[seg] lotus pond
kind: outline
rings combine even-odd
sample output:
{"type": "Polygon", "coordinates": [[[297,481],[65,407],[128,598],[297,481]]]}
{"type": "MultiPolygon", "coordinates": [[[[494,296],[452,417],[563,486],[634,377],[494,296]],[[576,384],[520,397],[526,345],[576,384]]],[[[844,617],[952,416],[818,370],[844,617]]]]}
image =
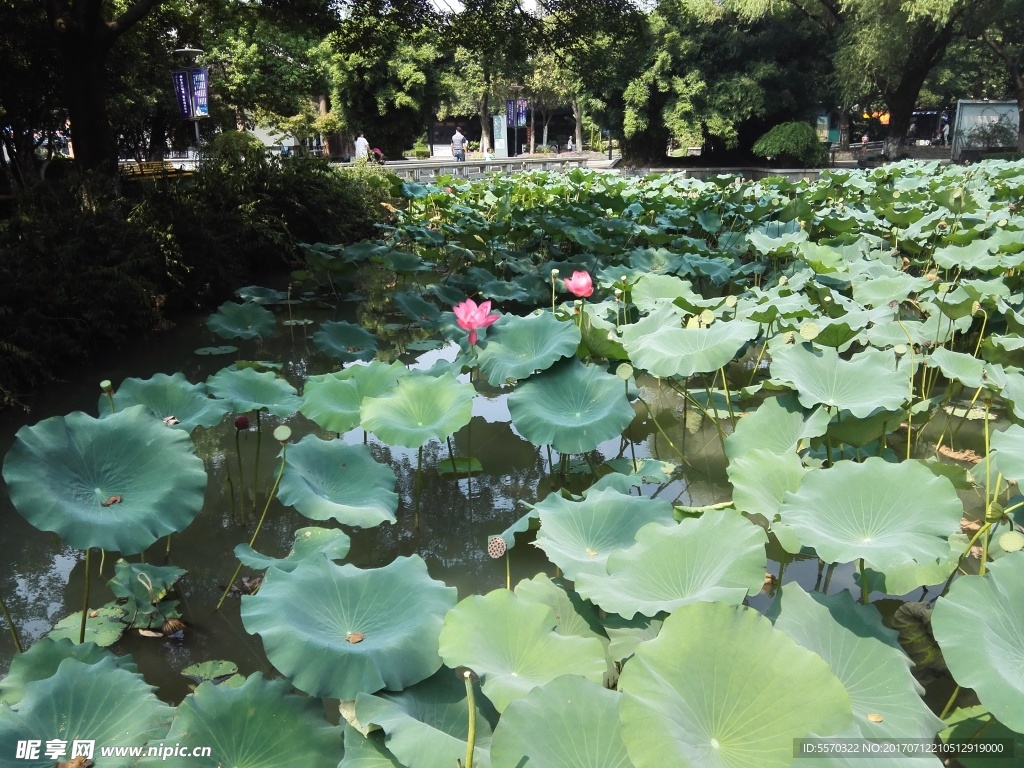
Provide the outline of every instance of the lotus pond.
{"type": "MultiPolygon", "coordinates": [[[[1012,766],[1024,758],[1024,499],[1016,485],[1024,476],[1024,164],[986,163],[966,168],[900,163],[866,172],[828,171],[817,182],[694,180],[672,174],[633,179],[576,170],[426,186],[393,181],[405,203],[377,240],[346,247],[310,243],[304,264],[280,286],[244,288],[204,323],[178,329],[161,356],[112,363],[72,408],[19,428],[2,463],[10,504],[3,509],[4,680],[0,680],[0,765],[51,766],[68,755],[16,758],[18,740],[95,740],[97,744],[212,746],[214,756],[179,764],[256,767],[589,768],[945,765],[940,756],[795,755],[796,744],[943,743],[958,745],[962,766],[1012,766]]],[[[96,766],[154,765],[161,760],[99,757],[96,766]]]]}

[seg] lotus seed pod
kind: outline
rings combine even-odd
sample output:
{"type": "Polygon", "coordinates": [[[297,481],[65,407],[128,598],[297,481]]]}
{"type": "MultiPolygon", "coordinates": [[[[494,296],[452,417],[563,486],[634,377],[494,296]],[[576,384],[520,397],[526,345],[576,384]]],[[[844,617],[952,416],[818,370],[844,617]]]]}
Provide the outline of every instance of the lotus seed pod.
{"type": "Polygon", "coordinates": [[[499,536],[493,536],[488,539],[487,548],[487,552],[490,557],[495,559],[499,558],[507,552],[507,545],[503,538],[499,536]]]}
{"type": "Polygon", "coordinates": [[[102,380],[100,383],[100,388],[104,394],[112,394],[112,382],[109,380],[102,380]]]}
{"type": "Polygon", "coordinates": [[[634,370],[632,366],[628,363],[621,363],[616,369],[616,374],[620,379],[627,380],[633,376],[634,370]]]}
{"type": "Polygon", "coordinates": [[[791,344],[795,343],[795,335],[790,331],[782,334],[783,342],[786,344],[791,344]]]}
{"type": "Polygon", "coordinates": [[[622,293],[621,289],[617,288],[615,289],[614,290],[614,295],[617,300],[621,297],[622,293]]]}
{"type": "Polygon", "coordinates": [[[1024,548],[1024,534],[1018,531],[1013,530],[1005,532],[999,536],[998,541],[999,546],[1006,552],[1010,553],[1019,551],[1024,548]]]}
{"type": "Polygon", "coordinates": [[[557,268],[552,268],[551,271],[551,277],[553,278],[558,276],[560,272],[557,268]]]}
{"type": "Polygon", "coordinates": [[[287,442],[290,438],[292,433],[291,428],[285,425],[281,425],[274,430],[273,435],[274,439],[282,443],[287,442]]]}
{"type": "Polygon", "coordinates": [[[977,301],[973,301],[971,309],[971,315],[979,315],[982,311],[982,305],[977,301]]]}
{"type": "Polygon", "coordinates": [[[736,307],[738,303],[738,299],[734,295],[730,295],[725,298],[725,305],[730,308],[736,307]]]}
{"type": "Polygon", "coordinates": [[[904,344],[898,344],[893,347],[894,353],[898,356],[904,356],[908,351],[908,347],[904,344]]]}
{"type": "Polygon", "coordinates": [[[829,303],[833,301],[832,297],[830,295],[826,295],[822,298],[823,303],[829,303]]]}
{"type": "Polygon", "coordinates": [[[787,276],[781,276],[778,283],[780,286],[784,286],[788,284],[789,281],[787,276]]]}
{"type": "Polygon", "coordinates": [[[1007,226],[1008,222],[1006,219],[1001,219],[996,222],[997,227],[1003,227],[1007,226]]]}
{"type": "Polygon", "coordinates": [[[700,322],[705,326],[707,326],[714,322],[715,318],[715,315],[713,311],[709,309],[705,309],[699,314],[700,322]]]}
{"type": "Polygon", "coordinates": [[[800,336],[807,341],[811,341],[819,335],[819,330],[816,324],[809,322],[803,325],[800,329],[800,336]]]}
{"type": "Polygon", "coordinates": [[[695,315],[690,317],[687,321],[685,327],[688,330],[692,330],[700,328],[700,321],[699,317],[695,315]]]}

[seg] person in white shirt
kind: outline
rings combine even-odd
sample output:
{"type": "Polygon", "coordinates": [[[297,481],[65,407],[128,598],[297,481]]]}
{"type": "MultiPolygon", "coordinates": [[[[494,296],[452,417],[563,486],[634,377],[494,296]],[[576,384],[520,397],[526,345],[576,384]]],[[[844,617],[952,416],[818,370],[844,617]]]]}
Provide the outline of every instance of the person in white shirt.
{"type": "Polygon", "coordinates": [[[355,160],[368,160],[369,143],[365,137],[363,132],[359,130],[355,145],[355,160]]]}
{"type": "Polygon", "coordinates": [[[566,149],[567,152],[572,153],[574,149],[573,138],[570,136],[567,142],[566,149]]]}

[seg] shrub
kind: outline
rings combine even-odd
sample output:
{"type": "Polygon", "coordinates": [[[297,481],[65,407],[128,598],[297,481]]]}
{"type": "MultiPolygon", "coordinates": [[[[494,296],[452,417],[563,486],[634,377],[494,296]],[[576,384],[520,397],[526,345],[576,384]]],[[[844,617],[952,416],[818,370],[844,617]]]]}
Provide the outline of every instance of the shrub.
{"type": "Polygon", "coordinates": [[[814,127],[807,122],[786,122],[774,127],[755,142],[752,148],[753,154],[770,160],[777,159],[804,167],[811,167],[823,165],[827,157],[827,152],[823,143],[819,141],[814,127]]]}
{"type": "Polygon", "coordinates": [[[425,143],[421,141],[417,141],[413,147],[412,153],[415,158],[420,159],[426,159],[430,157],[430,150],[425,143]]]}

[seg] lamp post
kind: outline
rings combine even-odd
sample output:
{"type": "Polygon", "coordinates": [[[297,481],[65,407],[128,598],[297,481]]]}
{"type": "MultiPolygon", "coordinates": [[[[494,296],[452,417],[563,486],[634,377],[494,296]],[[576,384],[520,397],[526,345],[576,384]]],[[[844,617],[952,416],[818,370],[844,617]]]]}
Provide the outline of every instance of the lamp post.
{"type": "Polygon", "coordinates": [[[519,125],[519,99],[520,93],[524,90],[524,86],[512,84],[509,88],[513,92],[514,110],[514,142],[515,156],[520,155],[520,149],[518,133],[519,125]]]}

